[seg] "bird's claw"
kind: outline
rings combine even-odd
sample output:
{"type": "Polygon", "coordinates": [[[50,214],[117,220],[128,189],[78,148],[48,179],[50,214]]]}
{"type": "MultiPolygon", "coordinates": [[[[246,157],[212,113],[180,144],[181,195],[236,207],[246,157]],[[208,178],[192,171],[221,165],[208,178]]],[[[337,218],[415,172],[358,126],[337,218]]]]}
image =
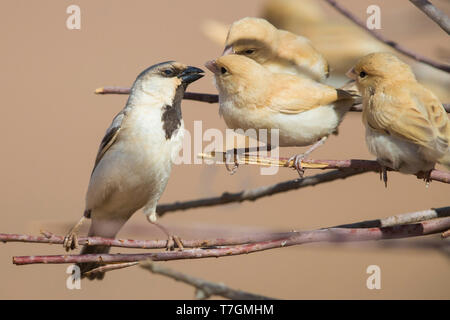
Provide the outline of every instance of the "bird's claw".
{"type": "Polygon", "coordinates": [[[74,249],[78,248],[78,237],[76,233],[74,232],[70,232],[70,233],[66,235],[64,239],[63,246],[67,252],[74,249]]]}
{"type": "Polygon", "coordinates": [[[426,183],[426,188],[428,188],[430,184],[431,180],[432,182],[431,175],[431,171],[433,170],[430,170],[426,172],[422,172],[423,181],[426,183]]]}
{"type": "Polygon", "coordinates": [[[292,162],[293,163],[293,167],[297,172],[299,174],[300,178],[303,178],[304,176],[304,171],[305,171],[302,165],[302,161],[305,159],[305,155],[303,154],[298,154],[289,158],[287,162],[286,161],[286,166],[290,166],[288,165],[292,162]]]}
{"type": "Polygon", "coordinates": [[[227,170],[230,174],[231,175],[235,174],[239,166],[238,157],[236,154],[234,154],[233,165],[234,166],[230,167],[230,161],[231,155],[229,154],[227,154],[227,157],[225,162],[225,166],[227,170]]]}
{"type": "Polygon", "coordinates": [[[173,251],[175,248],[175,244],[179,251],[181,251],[185,248],[184,247],[182,244],[181,240],[178,236],[174,235],[170,235],[168,238],[166,247],[166,251],[173,251]]]}
{"type": "Polygon", "coordinates": [[[388,179],[387,172],[387,168],[385,166],[381,166],[380,170],[379,174],[380,172],[380,180],[382,180],[384,182],[385,186],[386,189],[387,187],[387,183],[388,179]]]}

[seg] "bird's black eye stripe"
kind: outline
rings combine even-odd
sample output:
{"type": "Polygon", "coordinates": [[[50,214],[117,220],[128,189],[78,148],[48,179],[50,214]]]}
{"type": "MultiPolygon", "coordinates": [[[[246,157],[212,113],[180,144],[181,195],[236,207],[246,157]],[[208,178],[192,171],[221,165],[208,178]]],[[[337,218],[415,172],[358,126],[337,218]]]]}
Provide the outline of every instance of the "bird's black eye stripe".
{"type": "Polygon", "coordinates": [[[227,72],[226,68],[222,67],[221,68],[221,73],[224,74],[227,72]]]}
{"type": "Polygon", "coordinates": [[[362,79],[363,78],[367,75],[364,71],[361,71],[359,75],[362,79]]]}

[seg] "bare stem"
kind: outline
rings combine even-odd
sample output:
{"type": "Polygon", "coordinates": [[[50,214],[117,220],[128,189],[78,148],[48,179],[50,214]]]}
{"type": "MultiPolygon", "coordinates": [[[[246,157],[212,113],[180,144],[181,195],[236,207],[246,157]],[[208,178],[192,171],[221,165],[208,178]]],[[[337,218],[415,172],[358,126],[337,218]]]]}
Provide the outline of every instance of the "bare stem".
{"type": "MultiPolygon", "coordinates": [[[[432,209],[396,215],[385,218],[335,226],[332,228],[368,228],[389,227],[414,223],[439,218],[450,217],[450,207],[442,207],[440,208],[432,209]]],[[[293,235],[293,232],[253,232],[253,233],[225,238],[211,239],[182,240],[184,248],[212,247],[213,246],[229,246],[260,242],[287,238],[293,235]]],[[[78,238],[78,245],[97,245],[126,248],[155,249],[166,248],[166,240],[145,240],[115,239],[96,237],[82,237],[78,238]]],[[[43,231],[44,236],[37,236],[14,234],[8,234],[0,233],[0,241],[5,243],[10,242],[40,243],[47,244],[62,244],[64,237],[55,235],[47,231],[43,231]]]]}
{"type": "Polygon", "coordinates": [[[208,281],[175,271],[155,263],[148,259],[147,261],[141,262],[140,266],[145,269],[155,274],[159,274],[190,285],[196,288],[196,298],[201,299],[206,299],[213,295],[224,297],[229,299],[242,300],[273,300],[275,299],[243,291],[233,289],[221,283],[217,283],[208,281]]]}
{"type": "MultiPolygon", "coordinates": [[[[378,163],[377,161],[371,160],[349,159],[351,160],[312,160],[308,159],[301,162],[304,169],[347,169],[371,171],[380,171],[382,167],[378,163]]],[[[266,166],[274,166],[290,168],[294,167],[293,161],[288,162],[288,158],[281,157],[277,158],[264,157],[258,155],[240,154],[236,160],[239,164],[246,164],[266,166]]],[[[450,172],[446,172],[433,169],[430,173],[430,179],[433,180],[445,183],[450,183],[450,172]]],[[[198,154],[198,158],[216,160],[223,162],[226,161],[226,152],[214,152],[208,154],[202,153],[198,154]]],[[[415,175],[420,179],[425,179],[425,173],[419,173],[415,175]]]]}
{"type": "Polygon", "coordinates": [[[448,34],[450,34],[450,20],[448,16],[443,12],[437,8],[430,2],[427,0],[410,0],[411,4],[412,3],[423,12],[431,19],[437,24],[448,34]]]}
{"type": "MultiPolygon", "coordinates": [[[[181,240],[183,247],[188,248],[208,247],[217,246],[230,246],[234,245],[272,240],[285,238],[290,235],[290,233],[264,232],[255,233],[225,238],[209,239],[181,240]]],[[[78,237],[78,245],[98,245],[114,247],[145,249],[164,249],[167,245],[167,240],[142,240],[120,239],[115,239],[96,237],[78,237]]],[[[45,244],[62,244],[65,237],[56,235],[44,236],[37,236],[17,234],[10,234],[0,233],[0,241],[5,243],[10,242],[40,243],[45,244]]]]}
{"type": "Polygon", "coordinates": [[[134,254],[103,254],[69,255],[31,256],[21,256],[13,257],[13,263],[17,265],[36,264],[44,263],[49,264],[98,262],[105,263],[117,263],[141,261],[149,259],[156,261],[166,261],[186,259],[198,259],[212,257],[220,257],[252,253],[266,250],[315,242],[339,242],[362,241],[406,238],[438,233],[440,233],[450,229],[450,217],[444,217],[411,224],[393,226],[389,227],[357,228],[329,228],[298,232],[292,232],[290,236],[280,239],[263,241],[259,242],[226,247],[210,248],[203,249],[199,248],[180,251],[148,253],[134,254]]]}
{"type": "Polygon", "coordinates": [[[90,274],[94,274],[98,272],[103,273],[115,270],[117,270],[133,266],[134,266],[140,263],[138,262],[127,262],[123,263],[118,263],[105,265],[94,269],[90,270],[84,274],[86,276],[90,274]]]}
{"type": "Polygon", "coordinates": [[[203,207],[207,207],[231,203],[257,200],[261,198],[289,191],[317,185],[323,183],[330,182],[336,180],[343,179],[371,171],[369,170],[352,169],[348,170],[336,170],[299,179],[290,180],[272,185],[264,186],[252,189],[244,190],[235,193],[225,192],[219,196],[186,201],[167,204],[162,204],[157,206],[157,212],[159,216],[161,216],[168,212],[203,207]]]}
{"type": "Polygon", "coordinates": [[[339,3],[334,0],[324,0],[327,2],[343,15],[365,30],[378,40],[390,46],[395,49],[399,52],[415,60],[429,65],[446,72],[450,72],[450,65],[434,61],[410,50],[397,43],[393,41],[388,39],[377,31],[367,29],[365,23],[348,10],[340,5],[339,3]]]}
{"type": "MultiPolygon", "coordinates": [[[[212,103],[218,103],[218,95],[214,94],[199,93],[189,92],[185,92],[184,99],[188,100],[192,100],[201,102],[212,103]]],[[[131,88],[121,87],[116,87],[108,86],[106,87],[101,87],[96,89],[95,92],[97,94],[129,94],[131,88]]],[[[350,111],[355,112],[362,112],[362,104],[358,104],[351,107],[350,111]]],[[[442,104],[447,112],[450,113],[450,104],[442,104]]]]}

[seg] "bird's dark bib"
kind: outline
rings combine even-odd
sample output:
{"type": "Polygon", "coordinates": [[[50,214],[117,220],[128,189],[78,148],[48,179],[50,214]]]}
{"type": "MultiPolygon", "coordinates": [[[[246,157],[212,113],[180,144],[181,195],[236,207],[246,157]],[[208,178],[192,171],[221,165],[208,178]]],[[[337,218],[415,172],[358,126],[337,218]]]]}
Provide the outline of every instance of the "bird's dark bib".
{"type": "Polygon", "coordinates": [[[163,110],[162,119],[163,124],[163,128],[165,132],[165,136],[167,140],[171,139],[173,133],[180,127],[181,123],[181,110],[176,108],[172,106],[166,105],[163,110]]]}
{"type": "Polygon", "coordinates": [[[165,132],[165,136],[167,140],[171,139],[174,132],[180,127],[181,123],[182,116],[181,109],[181,101],[183,97],[185,88],[181,86],[177,88],[176,93],[173,100],[172,105],[167,105],[163,108],[162,113],[162,117],[161,119],[163,123],[163,128],[165,132]]]}

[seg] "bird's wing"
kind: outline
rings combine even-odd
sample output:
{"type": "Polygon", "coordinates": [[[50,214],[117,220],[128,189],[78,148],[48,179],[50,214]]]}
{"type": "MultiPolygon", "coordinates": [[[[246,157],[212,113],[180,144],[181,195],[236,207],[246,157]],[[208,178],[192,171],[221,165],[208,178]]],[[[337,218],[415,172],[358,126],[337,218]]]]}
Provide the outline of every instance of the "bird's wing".
{"type": "Polygon", "coordinates": [[[267,106],[274,111],[289,114],[295,114],[310,110],[318,107],[331,104],[337,101],[346,99],[350,100],[354,99],[352,95],[344,90],[336,89],[330,86],[322,84],[306,78],[302,78],[285,74],[274,74],[273,81],[265,106],[267,106]]]}
{"type": "Polygon", "coordinates": [[[448,150],[450,134],[450,126],[447,114],[439,100],[429,91],[418,84],[412,88],[392,88],[397,92],[386,92],[384,99],[372,99],[373,111],[364,115],[369,126],[373,129],[387,133],[404,139],[427,148],[441,152],[448,150]]]}
{"type": "Polygon", "coordinates": [[[295,65],[302,73],[309,74],[308,77],[315,78],[318,76],[317,72],[319,72],[321,80],[329,77],[329,67],[328,63],[321,53],[315,49],[310,40],[302,36],[297,35],[287,31],[282,30],[278,30],[278,37],[279,41],[278,46],[277,53],[279,57],[295,65]],[[317,65],[320,65],[324,68],[321,70],[317,70],[317,65]]]}
{"type": "Polygon", "coordinates": [[[94,167],[92,171],[93,172],[105,154],[108,150],[116,141],[122,126],[123,121],[127,114],[128,109],[125,108],[119,112],[114,118],[110,126],[107,130],[101,142],[96,158],[94,167]]]}

